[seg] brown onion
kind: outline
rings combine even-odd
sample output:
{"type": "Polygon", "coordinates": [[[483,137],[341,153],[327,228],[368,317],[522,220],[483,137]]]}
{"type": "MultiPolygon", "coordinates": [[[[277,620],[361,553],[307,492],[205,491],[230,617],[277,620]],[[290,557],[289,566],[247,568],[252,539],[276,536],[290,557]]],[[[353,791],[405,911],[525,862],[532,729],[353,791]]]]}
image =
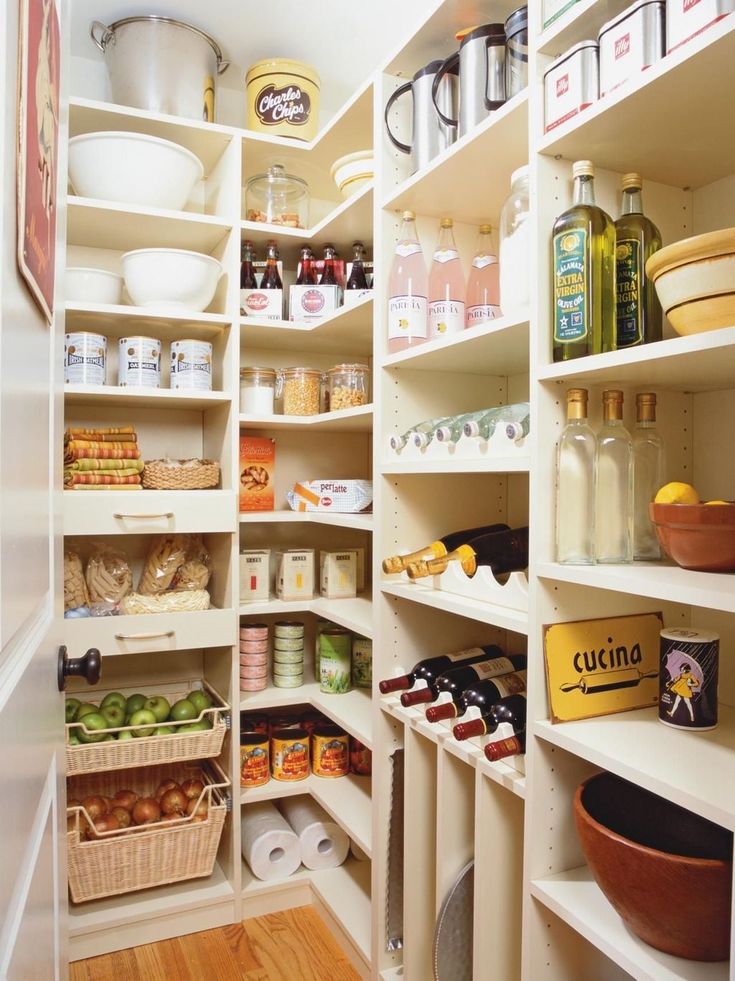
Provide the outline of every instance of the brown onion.
{"type": "Polygon", "coordinates": [[[172,788],[165,792],[160,800],[160,804],[162,812],[167,815],[172,814],[183,815],[186,809],[188,800],[186,796],[180,788],[172,788]]]}
{"type": "Polygon", "coordinates": [[[197,779],[190,779],[185,781],[181,785],[181,789],[188,799],[198,799],[204,790],[204,785],[202,781],[197,779]]]}
{"type": "Polygon", "coordinates": [[[190,816],[193,815],[199,820],[206,820],[208,813],[208,800],[204,797],[200,802],[195,799],[189,800],[186,810],[186,814],[190,816]]]}
{"type": "Polygon", "coordinates": [[[135,803],[132,813],[133,821],[138,825],[142,825],[154,823],[160,820],[161,812],[158,801],[151,798],[141,798],[135,803]]]}
{"type": "Polygon", "coordinates": [[[159,785],[154,794],[155,799],[159,801],[166,792],[171,789],[179,789],[179,786],[172,778],[164,781],[159,785]]]}
{"type": "Polygon", "coordinates": [[[110,810],[110,815],[115,817],[121,828],[126,828],[130,826],[132,820],[130,811],[121,806],[115,806],[110,810]]]}
{"type": "Polygon", "coordinates": [[[122,807],[131,812],[135,804],[138,799],[138,795],[131,790],[123,789],[117,792],[114,799],[116,806],[122,807]]]}
{"type": "Polygon", "coordinates": [[[96,819],[94,823],[95,834],[99,834],[105,832],[120,830],[120,825],[116,817],[111,814],[107,814],[96,819]]]}
{"type": "Polygon", "coordinates": [[[83,799],[81,806],[86,810],[93,822],[107,813],[107,806],[105,800],[100,796],[90,796],[83,799]]]}

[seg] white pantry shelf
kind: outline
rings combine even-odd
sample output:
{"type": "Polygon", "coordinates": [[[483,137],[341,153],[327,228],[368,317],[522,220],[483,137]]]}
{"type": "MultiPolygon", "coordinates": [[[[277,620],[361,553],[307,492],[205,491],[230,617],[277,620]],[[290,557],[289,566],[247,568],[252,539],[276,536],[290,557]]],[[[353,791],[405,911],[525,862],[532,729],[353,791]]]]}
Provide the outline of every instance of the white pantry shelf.
{"type": "Polygon", "coordinates": [[[205,410],[215,406],[222,406],[231,402],[231,396],[224,392],[206,392],[165,389],[156,389],[144,387],[121,387],[110,385],[66,385],[64,389],[65,403],[71,405],[105,405],[129,407],[187,409],[205,410]]]}
{"type": "Polygon", "coordinates": [[[381,465],[381,473],[388,475],[434,474],[446,475],[470,473],[528,473],[530,468],[530,454],[521,453],[505,456],[482,457],[477,459],[454,459],[449,456],[445,459],[407,460],[402,463],[400,459],[384,461],[381,465]]]}
{"type": "Polygon", "coordinates": [[[294,689],[282,689],[271,686],[260,692],[240,692],[240,710],[247,712],[259,712],[275,708],[282,708],[306,704],[311,705],[368,747],[372,749],[372,716],[370,690],[354,688],[349,692],[334,695],[321,692],[318,682],[311,682],[294,689]]]}
{"type": "Polygon", "coordinates": [[[564,53],[576,43],[597,36],[597,32],[603,24],[629,6],[628,0],[577,0],[572,6],[551,23],[537,38],[537,51],[553,58],[564,53]]]}
{"type": "Polygon", "coordinates": [[[257,512],[241,513],[239,519],[241,524],[255,524],[266,523],[270,524],[285,523],[308,523],[348,528],[362,531],[373,532],[373,514],[361,514],[317,512],[274,511],[272,512],[257,512]]]}
{"type": "Polygon", "coordinates": [[[210,340],[218,336],[230,325],[231,321],[226,315],[214,313],[190,313],[173,308],[169,310],[123,305],[85,303],[72,301],[66,303],[65,323],[67,332],[71,330],[86,330],[103,331],[107,337],[120,337],[142,330],[155,332],[157,337],[168,340],[180,339],[184,333],[197,339],[210,340]]]}
{"type": "Polygon", "coordinates": [[[263,417],[240,415],[240,427],[252,430],[290,430],[317,429],[321,431],[372,432],[373,406],[369,404],[345,409],[305,416],[291,415],[275,415],[263,417]]]}
{"type": "Polygon", "coordinates": [[[364,959],[370,961],[372,916],[371,905],[371,862],[349,858],[344,864],[334,869],[321,870],[312,874],[311,884],[314,894],[343,928],[354,943],[364,959]]]}
{"type": "Polygon", "coordinates": [[[414,602],[483,623],[489,624],[521,634],[528,634],[528,613],[448,592],[425,585],[419,582],[413,583],[402,581],[384,581],[381,585],[382,594],[410,602],[414,602]]]}
{"type": "Polygon", "coordinates": [[[459,333],[420,344],[414,348],[388,355],[381,364],[385,368],[456,372],[475,374],[506,376],[528,371],[529,357],[529,320],[501,317],[496,320],[467,329],[459,333]]]}
{"type": "Polygon", "coordinates": [[[240,319],[241,343],[244,353],[254,349],[309,351],[315,353],[353,354],[368,357],[372,357],[372,327],[373,301],[371,296],[350,307],[341,306],[337,312],[318,321],[303,323],[280,320],[276,321],[247,317],[240,319]]]}

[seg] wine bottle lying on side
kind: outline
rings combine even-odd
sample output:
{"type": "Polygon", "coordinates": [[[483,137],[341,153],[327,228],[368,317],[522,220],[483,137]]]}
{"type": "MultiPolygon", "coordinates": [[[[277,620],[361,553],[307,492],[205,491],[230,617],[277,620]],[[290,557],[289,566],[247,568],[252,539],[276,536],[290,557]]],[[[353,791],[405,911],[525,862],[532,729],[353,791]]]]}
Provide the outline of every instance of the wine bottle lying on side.
{"type": "MultiPolygon", "coordinates": [[[[402,690],[407,694],[419,696],[416,701],[432,701],[436,698],[435,683],[439,676],[453,668],[463,667],[492,658],[500,658],[504,656],[502,650],[493,644],[482,647],[476,647],[420,660],[407,674],[380,681],[379,690],[383,695],[402,690]],[[413,692],[407,692],[420,680],[424,680],[427,684],[413,692]]],[[[414,704],[410,701],[402,704],[414,704]]]]}
{"type": "Polygon", "coordinates": [[[479,536],[490,533],[510,530],[508,525],[500,523],[492,524],[450,533],[407,555],[396,555],[384,559],[382,565],[384,574],[397,574],[408,568],[409,564],[426,558],[438,558],[446,555],[461,545],[479,536]]]}
{"type": "Polygon", "coordinates": [[[480,718],[457,724],[453,730],[454,737],[458,740],[463,740],[475,736],[479,736],[495,732],[501,723],[511,723],[515,734],[526,727],[527,702],[525,693],[517,692],[500,699],[480,718]]]}
{"type": "Polygon", "coordinates": [[[523,729],[511,737],[486,744],[484,750],[486,758],[492,762],[496,762],[505,758],[516,755],[521,755],[525,753],[526,743],[526,730],[523,729]]]}
{"type": "Polygon", "coordinates": [[[436,684],[439,694],[447,690],[453,700],[426,708],[426,719],[432,723],[461,716],[472,706],[478,707],[482,713],[487,711],[502,698],[512,694],[526,691],[526,671],[522,669],[517,671],[493,671],[491,664],[504,662],[513,667],[521,667],[511,663],[515,661],[521,662],[525,667],[526,656],[515,655],[490,662],[482,662],[461,670],[465,676],[459,679],[459,669],[440,676],[436,684]]]}
{"type": "Polygon", "coordinates": [[[481,566],[489,567],[495,576],[526,569],[528,565],[528,526],[523,528],[504,530],[479,536],[461,545],[444,556],[413,561],[407,566],[407,572],[410,579],[415,580],[441,574],[446,571],[451,561],[459,561],[465,573],[471,578],[481,566]]]}

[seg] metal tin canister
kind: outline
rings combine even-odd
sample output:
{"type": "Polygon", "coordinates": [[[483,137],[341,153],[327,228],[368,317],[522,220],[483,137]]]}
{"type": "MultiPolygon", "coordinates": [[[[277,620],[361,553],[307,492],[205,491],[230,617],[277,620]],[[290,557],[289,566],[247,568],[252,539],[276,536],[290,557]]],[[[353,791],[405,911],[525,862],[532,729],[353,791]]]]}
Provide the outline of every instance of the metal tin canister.
{"type": "Polygon", "coordinates": [[[241,733],[255,733],[268,734],[269,728],[269,719],[267,715],[258,713],[246,713],[242,712],[240,716],[240,729],[241,733]]]}
{"type": "Polygon", "coordinates": [[[717,725],[717,700],[719,645],[719,635],[713,631],[684,628],[664,628],[660,634],[659,721],[676,728],[700,731],[714,729],[717,725]]]}
{"type": "Polygon", "coordinates": [[[304,634],[304,623],[297,621],[277,621],[274,626],[274,638],[289,638],[294,639],[299,638],[303,638],[304,634]]]}
{"type": "Polygon", "coordinates": [[[303,636],[299,637],[288,637],[276,636],[274,639],[274,651],[283,652],[303,652],[304,646],[304,640],[303,636]]]}
{"type": "Polygon", "coordinates": [[[65,335],[64,358],[64,382],[68,384],[102,385],[106,384],[107,338],[103,335],[90,332],[72,332],[65,335]]]}
{"type": "Polygon", "coordinates": [[[316,137],[319,114],[320,78],[315,69],[304,63],[288,59],[272,58],[257,62],[249,68],[246,77],[247,127],[257,132],[309,141],[316,137]]]}
{"type": "Polygon", "coordinates": [[[213,345],[209,342],[192,339],[184,339],[171,342],[170,373],[170,389],[183,390],[212,391],[212,361],[213,345]]]}
{"type": "Polygon", "coordinates": [[[633,5],[603,25],[598,34],[599,50],[599,88],[601,97],[631,79],[663,57],[665,50],[665,4],[664,0],[638,0],[633,5]]]}
{"type": "Polygon", "coordinates": [[[599,99],[599,48],[596,41],[586,40],[577,44],[551,64],[544,74],[545,133],[552,130],[588,107],[599,99]]]}
{"type": "Polygon", "coordinates": [[[273,656],[274,663],[286,665],[287,664],[299,664],[303,666],[304,658],[304,652],[303,647],[296,650],[284,651],[274,649],[273,656]]]}
{"type": "Polygon", "coordinates": [[[265,784],[270,780],[269,763],[269,743],[268,736],[263,733],[251,733],[247,732],[240,735],[240,784],[242,788],[254,788],[265,784]]]}
{"type": "Polygon", "coordinates": [[[349,631],[336,627],[323,629],[319,638],[319,666],[320,688],[321,692],[338,694],[347,692],[352,689],[351,669],[351,635],[349,631]]]}
{"type": "Polygon", "coordinates": [[[337,726],[330,725],[314,727],[311,739],[312,771],[316,776],[325,777],[339,777],[347,775],[350,771],[349,736],[337,726]]]}
{"type": "Polygon", "coordinates": [[[351,663],[352,683],[354,687],[370,689],[372,685],[372,640],[359,636],[354,636],[352,642],[352,659],[351,663]]]}
{"type": "Polygon", "coordinates": [[[360,741],[354,737],[350,737],[350,765],[352,773],[363,776],[369,776],[372,772],[372,752],[360,741]]]}
{"type": "Polygon", "coordinates": [[[241,626],[240,631],[240,641],[267,641],[268,637],[268,625],[264,623],[252,623],[241,626]]]}
{"type": "Polygon", "coordinates": [[[123,387],[128,386],[160,388],[161,372],[161,342],[157,339],[145,336],[121,337],[119,343],[118,384],[123,387]]]}
{"type": "Polygon", "coordinates": [[[727,15],[735,10],[735,0],[698,0],[694,2],[690,0],[667,0],[666,7],[666,30],[667,52],[670,52],[702,32],[727,15]]]}
{"type": "Polygon", "coordinates": [[[271,761],[271,774],[274,779],[293,782],[308,778],[310,767],[309,737],[304,729],[292,729],[280,729],[272,732],[270,741],[271,761]]]}

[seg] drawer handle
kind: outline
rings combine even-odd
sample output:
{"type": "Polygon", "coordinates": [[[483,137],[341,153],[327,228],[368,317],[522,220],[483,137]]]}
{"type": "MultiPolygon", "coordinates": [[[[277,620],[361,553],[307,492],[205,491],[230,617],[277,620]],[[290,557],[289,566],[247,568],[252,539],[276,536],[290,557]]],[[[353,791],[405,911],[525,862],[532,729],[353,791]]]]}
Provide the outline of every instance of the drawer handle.
{"type": "Polygon", "coordinates": [[[174,629],[165,631],[134,633],[127,634],[123,633],[117,633],[114,635],[116,640],[147,640],[151,639],[173,637],[175,633],[174,629]]]}
{"type": "Polygon", "coordinates": [[[169,512],[153,513],[113,513],[113,517],[116,519],[152,519],[163,518],[170,519],[174,517],[174,512],[168,511],[169,512]]]}

